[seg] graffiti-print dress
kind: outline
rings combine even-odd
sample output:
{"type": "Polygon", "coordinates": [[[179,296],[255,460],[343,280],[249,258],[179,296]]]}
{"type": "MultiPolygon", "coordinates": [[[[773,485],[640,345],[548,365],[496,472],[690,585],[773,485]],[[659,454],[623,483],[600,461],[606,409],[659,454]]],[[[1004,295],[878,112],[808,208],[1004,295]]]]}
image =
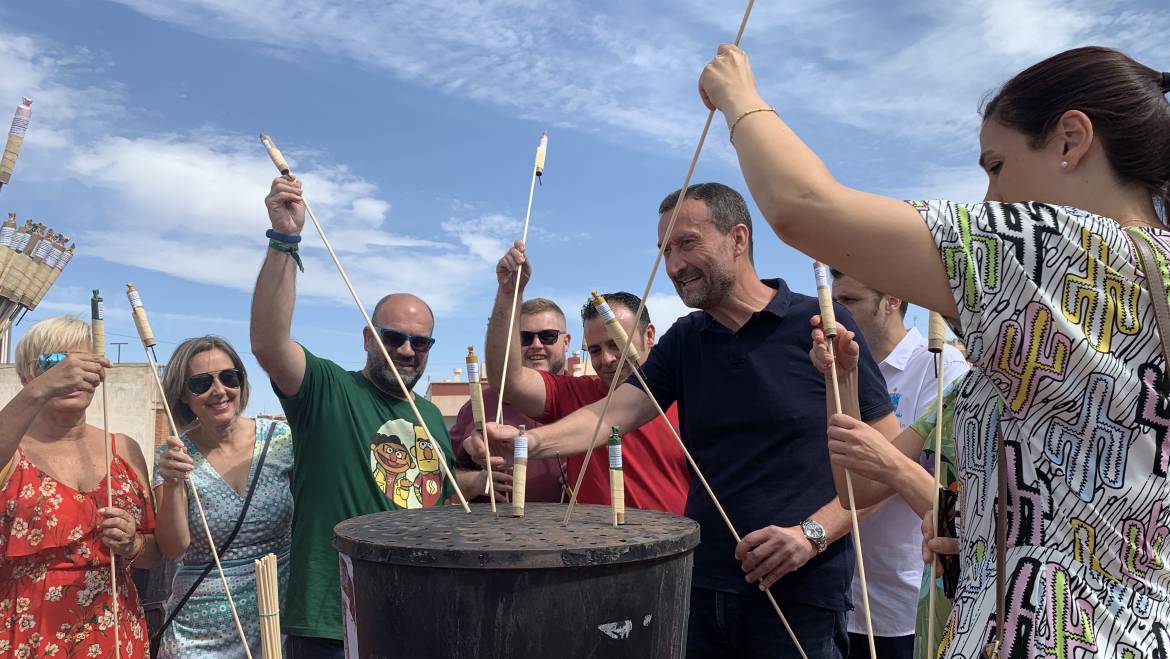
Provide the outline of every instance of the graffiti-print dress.
{"type": "MultiPolygon", "coordinates": [[[[0,514],[0,621],[0,657],[114,657],[113,611],[110,584],[110,551],[100,538],[98,509],[106,505],[105,478],[93,491],[83,493],[57,481],[30,462],[18,448],[13,470],[0,495],[4,510],[0,514]]],[[[146,625],[128,563],[118,559],[118,628],[122,658],[143,659],[147,650],[146,625]]],[[[141,483],[129,465],[114,450],[110,468],[114,506],[129,512],[136,520],[139,532],[153,533],[153,512],[141,483]]]]}
{"type": "MultiPolygon", "coordinates": [[[[995,628],[995,514],[998,488],[995,431],[1003,433],[1008,475],[1006,656],[1161,658],[1170,650],[1170,520],[1168,383],[1150,296],[1129,235],[1113,221],[1074,209],[1034,203],[964,205],[929,201],[915,204],[927,223],[940,252],[960,314],[956,330],[966,341],[974,368],[960,386],[954,417],[960,490],[961,582],[942,640],[945,656],[975,658],[995,628]]],[[[1170,232],[1150,228],[1136,237],[1154,246],[1162,271],[1154,276],[1169,277],[1170,232]]]]}

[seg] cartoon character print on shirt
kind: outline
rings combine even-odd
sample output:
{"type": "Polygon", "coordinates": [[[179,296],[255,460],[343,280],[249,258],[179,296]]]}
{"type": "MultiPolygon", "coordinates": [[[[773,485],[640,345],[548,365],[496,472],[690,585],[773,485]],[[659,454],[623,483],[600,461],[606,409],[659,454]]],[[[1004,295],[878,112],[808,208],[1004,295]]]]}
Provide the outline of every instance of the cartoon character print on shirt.
{"type": "Polygon", "coordinates": [[[403,475],[416,464],[398,435],[387,436],[375,433],[374,440],[370,445],[372,458],[371,465],[374,471],[375,480],[385,495],[393,499],[396,505],[407,508],[411,481],[403,475]]]}
{"type": "Polygon", "coordinates": [[[439,464],[438,445],[428,437],[423,429],[403,419],[393,419],[382,425],[373,436],[370,443],[370,467],[373,478],[378,487],[397,507],[410,509],[435,506],[441,501],[443,484],[439,464]]]}
{"type": "Polygon", "coordinates": [[[416,498],[421,501],[423,507],[431,507],[438,504],[441,496],[442,486],[439,462],[438,449],[422,428],[415,426],[415,443],[410,451],[418,467],[418,473],[413,482],[416,498]]]}

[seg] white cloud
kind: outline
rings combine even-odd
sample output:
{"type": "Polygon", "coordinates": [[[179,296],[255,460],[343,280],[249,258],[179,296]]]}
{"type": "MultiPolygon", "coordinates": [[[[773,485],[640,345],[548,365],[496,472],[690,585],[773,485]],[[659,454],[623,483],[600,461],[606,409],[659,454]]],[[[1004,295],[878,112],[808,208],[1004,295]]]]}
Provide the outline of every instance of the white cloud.
{"type": "Polygon", "coordinates": [[[650,135],[674,145],[693,145],[701,107],[694,96],[694,79],[712,45],[704,47],[666,15],[651,21],[634,7],[612,6],[605,14],[594,5],[561,0],[505,0],[474,2],[404,0],[391,3],[368,0],[327,3],[316,0],[292,0],[240,3],[212,0],[116,0],[151,17],[214,38],[244,39],[267,49],[289,54],[319,53],[349,59],[455,96],[505,108],[524,117],[540,117],[587,130],[616,127],[624,131],[650,135]],[[683,89],[688,95],[686,105],[675,102],[683,89]]]}
{"type": "Polygon", "coordinates": [[[690,314],[696,310],[686,306],[676,294],[651,293],[647,301],[647,308],[650,314],[652,321],[660,334],[664,332],[680,317],[690,314]]]}
{"type": "MultiPolygon", "coordinates": [[[[66,166],[100,200],[106,217],[100,228],[86,231],[78,238],[88,254],[206,284],[250,292],[255,271],[264,255],[263,231],[269,226],[262,197],[275,173],[259,145],[241,136],[201,134],[197,135],[135,138],[106,137],[83,149],[66,166]]],[[[439,313],[451,311],[470,294],[490,284],[495,261],[519,229],[517,220],[498,214],[452,218],[441,226],[451,241],[434,241],[388,231],[390,203],[379,197],[375,185],[339,166],[318,163],[303,157],[305,193],[367,308],[386,292],[406,289],[421,295],[439,313]]],[[[349,296],[309,222],[302,251],[306,272],[298,281],[299,296],[351,304],[349,296]]]]}
{"type": "MultiPolygon", "coordinates": [[[[797,108],[876,135],[936,146],[948,139],[965,146],[975,143],[979,100],[1026,66],[1067,48],[1092,43],[1113,46],[1149,63],[1170,60],[1170,48],[1160,27],[1170,23],[1170,10],[1129,7],[1121,2],[1086,0],[958,0],[949,3],[921,2],[865,10],[899,12],[870,21],[860,8],[828,30],[808,30],[808,23],[819,24],[824,18],[816,11],[794,16],[783,22],[795,36],[814,34],[824,40],[818,45],[809,45],[794,56],[785,40],[756,39],[747,45],[765,96],[784,109],[797,108]]],[[[930,156],[937,162],[947,160],[946,146],[930,156]]]]}
{"type": "MultiPolygon", "coordinates": [[[[692,148],[702,112],[694,88],[699,71],[720,41],[731,41],[745,4],[742,0],[686,0],[663,11],[636,4],[573,3],[568,0],[497,0],[490,3],[352,0],[345,3],[299,0],[236,3],[218,0],[116,0],[151,17],[212,37],[244,40],[285,53],[318,52],[347,59],[453,95],[581,129],[645,135],[676,148],[692,148]]],[[[1170,10],[1109,0],[963,0],[953,2],[851,3],[840,0],[810,0],[798,3],[757,2],[744,38],[765,96],[788,114],[802,114],[885,137],[937,145],[941,139],[965,145],[974,143],[978,99],[1025,66],[1062,49],[1086,43],[1115,45],[1148,62],[1170,61],[1170,45],[1160,27],[1170,23],[1170,10]]],[[[943,148],[929,159],[946,164],[952,155],[943,148]]],[[[728,155],[727,146],[716,144],[716,155],[728,155]]]]}
{"type": "Polygon", "coordinates": [[[115,81],[108,81],[101,88],[78,81],[81,77],[101,68],[96,55],[82,48],[67,48],[35,36],[0,30],[0,91],[0,99],[5,99],[6,105],[0,107],[0,127],[6,136],[11,114],[22,95],[33,99],[32,118],[12,180],[33,180],[56,179],[60,177],[59,167],[61,155],[74,144],[78,133],[97,129],[119,119],[122,110],[120,87],[115,81]]]}

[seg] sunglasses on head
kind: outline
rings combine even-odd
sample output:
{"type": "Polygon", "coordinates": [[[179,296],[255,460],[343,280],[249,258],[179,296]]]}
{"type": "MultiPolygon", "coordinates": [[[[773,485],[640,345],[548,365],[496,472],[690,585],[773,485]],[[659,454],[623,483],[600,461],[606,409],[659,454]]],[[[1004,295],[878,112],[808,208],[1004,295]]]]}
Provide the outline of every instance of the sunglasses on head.
{"type": "Polygon", "coordinates": [[[396,349],[400,347],[405,343],[409,341],[413,351],[418,352],[428,352],[435,343],[435,338],[428,336],[422,336],[410,335],[393,329],[385,328],[378,328],[383,343],[387,348],[396,349]]]}
{"type": "Polygon", "coordinates": [[[59,353],[42,354],[37,357],[37,367],[40,372],[45,372],[58,363],[67,358],[67,353],[59,353]]]}
{"type": "Polygon", "coordinates": [[[526,347],[531,345],[537,336],[541,343],[546,346],[553,345],[558,339],[562,332],[555,329],[547,329],[534,332],[530,331],[520,331],[521,345],[526,347]]]}
{"type": "Polygon", "coordinates": [[[223,387],[231,389],[239,389],[243,380],[243,374],[239,369],[233,368],[214,373],[203,373],[191,376],[187,380],[187,389],[194,395],[201,395],[210,390],[213,384],[217,379],[223,387]]]}

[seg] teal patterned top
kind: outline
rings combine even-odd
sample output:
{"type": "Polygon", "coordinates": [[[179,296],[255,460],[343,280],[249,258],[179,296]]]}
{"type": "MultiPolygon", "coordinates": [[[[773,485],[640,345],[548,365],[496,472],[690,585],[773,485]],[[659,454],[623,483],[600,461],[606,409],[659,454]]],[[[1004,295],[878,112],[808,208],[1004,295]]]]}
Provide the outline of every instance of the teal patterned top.
{"type": "MultiPolygon", "coordinates": [[[[269,449],[243,524],[231,547],[219,557],[254,657],[260,655],[259,614],[253,561],[269,553],[277,555],[283,607],[283,595],[287,580],[293,506],[290,483],[293,460],[291,432],[285,423],[259,418],[248,483],[252,482],[266,435],[272,427],[269,449]]],[[[218,574],[214,570],[203,581],[163,636],[159,658],[198,657],[242,657],[239,639],[218,574]]],[[[184,434],[181,438],[194,463],[191,479],[199,494],[217,548],[222,545],[238,520],[245,497],[234,490],[205,458],[188,435],[184,434]]],[[[188,591],[205,565],[213,561],[193,497],[188,497],[188,521],[191,543],[178,565],[167,606],[168,614],[188,591]]],[[[165,444],[156,451],[155,487],[163,482],[157,475],[158,459],[166,448],[165,444]]]]}

